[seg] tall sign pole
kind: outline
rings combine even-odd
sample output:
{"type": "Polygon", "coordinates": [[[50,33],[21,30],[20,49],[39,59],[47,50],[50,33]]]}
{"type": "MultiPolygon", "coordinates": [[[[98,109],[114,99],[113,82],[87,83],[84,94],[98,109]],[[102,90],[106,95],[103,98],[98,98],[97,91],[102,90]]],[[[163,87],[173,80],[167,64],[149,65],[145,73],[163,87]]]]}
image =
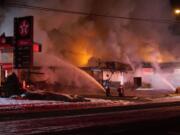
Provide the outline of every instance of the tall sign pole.
{"type": "Polygon", "coordinates": [[[25,16],[27,17],[23,17],[15,18],[14,21],[14,33],[15,41],[14,58],[14,68],[17,69],[27,69],[28,71],[28,80],[30,80],[30,70],[33,65],[33,16],[25,16]]]}

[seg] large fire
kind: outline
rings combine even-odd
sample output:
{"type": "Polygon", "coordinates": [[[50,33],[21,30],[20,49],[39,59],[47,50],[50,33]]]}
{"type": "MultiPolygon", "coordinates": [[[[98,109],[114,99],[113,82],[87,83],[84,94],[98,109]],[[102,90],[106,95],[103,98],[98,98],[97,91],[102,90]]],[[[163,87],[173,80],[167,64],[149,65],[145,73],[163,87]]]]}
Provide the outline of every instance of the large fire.
{"type": "Polygon", "coordinates": [[[166,51],[161,50],[158,48],[157,48],[159,45],[154,46],[153,44],[152,46],[148,46],[140,48],[139,49],[140,56],[141,56],[144,61],[148,62],[152,62],[152,63],[156,62],[157,63],[170,62],[175,61],[175,60],[174,56],[169,53],[166,51]]]}
{"type": "Polygon", "coordinates": [[[85,38],[81,38],[77,40],[76,41],[73,46],[72,50],[74,51],[74,56],[75,64],[79,66],[85,66],[87,65],[89,60],[92,56],[92,53],[90,47],[90,43],[85,38]]]}
{"type": "Polygon", "coordinates": [[[86,65],[91,57],[89,54],[85,53],[85,55],[84,53],[80,61],[80,65],[86,65]]]}

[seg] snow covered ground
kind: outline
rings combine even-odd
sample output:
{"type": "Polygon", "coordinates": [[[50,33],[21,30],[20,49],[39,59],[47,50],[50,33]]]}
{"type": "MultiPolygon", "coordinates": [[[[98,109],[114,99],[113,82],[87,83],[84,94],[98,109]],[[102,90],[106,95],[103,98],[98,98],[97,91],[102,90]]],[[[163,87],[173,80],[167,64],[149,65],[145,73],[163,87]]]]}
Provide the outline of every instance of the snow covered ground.
{"type": "Polygon", "coordinates": [[[119,106],[132,105],[137,103],[132,101],[119,100],[115,100],[117,101],[103,99],[87,98],[91,101],[87,102],[72,102],[54,101],[48,101],[42,100],[44,101],[38,100],[21,100],[6,98],[0,98],[0,114],[2,110],[6,111],[17,110],[32,110],[36,108],[37,109],[40,111],[40,110],[49,109],[68,110],[73,109],[82,109],[91,108],[104,107],[115,106],[119,106]]]}
{"type": "MultiPolygon", "coordinates": [[[[169,94],[165,92],[163,96],[162,93],[162,91],[158,92],[160,93],[160,96],[159,97],[155,96],[157,97],[151,96],[154,95],[153,91],[147,91],[146,93],[146,97],[142,97],[141,93],[143,92],[137,91],[136,94],[136,96],[128,97],[120,97],[104,98],[106,97],[98,98],[84,98],[88,100],[85,102],[71,102],[43,100],[36,100],[20,99],[4,98],[0,98],[0,114],[5,112],[12,111],[18,111],[22,112],[27,111],[36,111],[54,110],[65,110],[78,109],[97,108],[101,107],[120,106],[125,106],[142,104],[155,103],[167,102],[171,102],[180,101],[180,95],[174,94],[166,95],[169,94]],[[139,92],[139,98],[138,96],[138,92],[139,92]]],[[[156,90],[156,94],[158,93],[156,90]]],[[[145,92],[144,90],[143,93],[145,92]]]]}
{"type": "Polygon", "coordinates": [[[78,109],[97,108],[101,107],[120,106],[125,106],[143,104],[154,103],[169,102],[180,101],[180,96],[174,96],[172,97],[168,97],[151,99],[147,101],[139,101],[127,100],[115,100],[99,99],[91,98],[89,102],[72,102],[54,101],[49,101],[31,100],[20,100],[5,98],[0,98],[0,114],[4,112],[11,111],[34,111],[51,110],[65,110],[78,109]]]}

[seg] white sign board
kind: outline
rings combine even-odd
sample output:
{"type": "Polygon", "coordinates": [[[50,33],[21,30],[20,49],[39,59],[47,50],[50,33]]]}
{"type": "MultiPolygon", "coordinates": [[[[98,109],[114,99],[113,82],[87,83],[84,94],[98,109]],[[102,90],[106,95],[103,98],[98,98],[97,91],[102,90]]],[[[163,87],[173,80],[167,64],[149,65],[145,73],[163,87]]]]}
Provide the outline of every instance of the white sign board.
{"type": "Polygon", "coordinates": [[[6,63],[13,63],[13,52],[7,51],[0,51],[0,62],[1,64],[6,63]]]}

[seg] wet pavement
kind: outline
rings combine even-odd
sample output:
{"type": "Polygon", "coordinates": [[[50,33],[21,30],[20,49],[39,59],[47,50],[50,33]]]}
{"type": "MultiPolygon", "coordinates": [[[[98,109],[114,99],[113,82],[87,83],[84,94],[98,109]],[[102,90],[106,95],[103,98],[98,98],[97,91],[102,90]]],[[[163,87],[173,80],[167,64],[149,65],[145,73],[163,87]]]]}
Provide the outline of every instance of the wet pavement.
{"type": "Polygon", "coordinates": [[[180,102],[173,102],[175,103],[161,104],[155,104],[147,105],[122,108],[113,107],[109,108],[94,109],[90,110],[72,111],[71,113],[53,112],[46,112],[46,115],[44,115],[44,112],[39,113],[29,114],[29,117],[26,117],[26,114],[19,115],[19,119],[16,118],[17,114],[14,114],[14,118],[11,116],[13,115],[5,116],[10,119],[1,120],[0,125],[0,134],[7,135],[12,135],[19,134],[17,135],[26,134],[74,134],[93,134],[97,132],[101,134],[132,134],[133,132],[141,134],[150,134],[161,133],[169,135],[172,133],[179,133],[177,126],[180,122],[180,102]],[[109,129],[108,132],[104,130],[109,129]]]}

